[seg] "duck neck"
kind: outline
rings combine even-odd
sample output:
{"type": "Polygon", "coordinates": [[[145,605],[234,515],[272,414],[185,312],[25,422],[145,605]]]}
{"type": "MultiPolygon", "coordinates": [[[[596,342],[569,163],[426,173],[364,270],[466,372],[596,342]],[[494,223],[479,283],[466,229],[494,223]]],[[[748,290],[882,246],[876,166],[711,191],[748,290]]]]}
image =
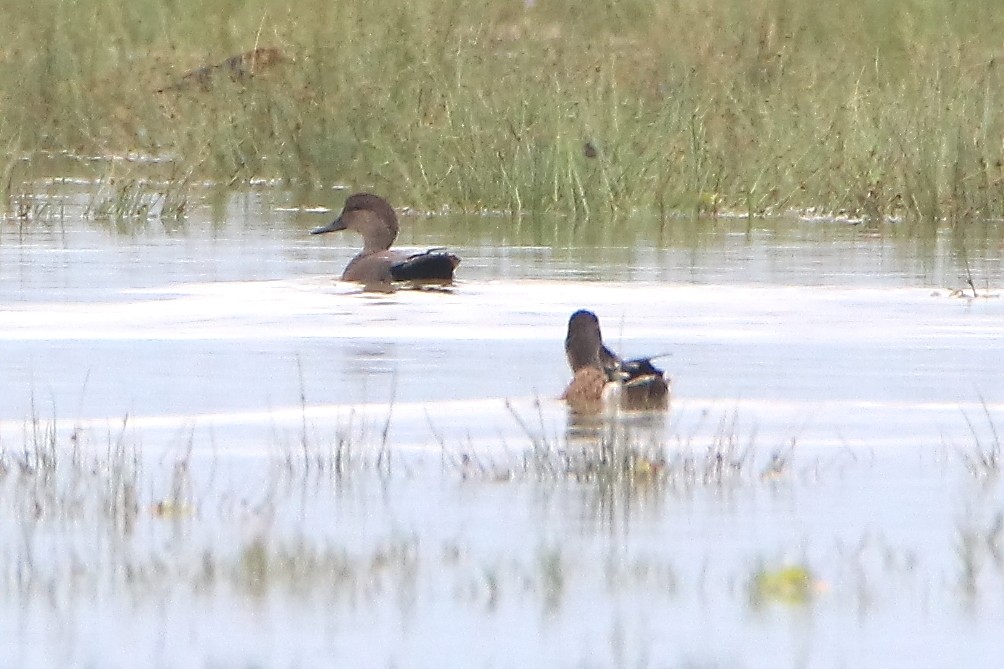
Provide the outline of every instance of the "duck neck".
{"type": "Polygon", "coordinates": [[[363,233],[364,245],[362,253],[366,255],[383,251],[388,250],[396,238],[397,234],[397,225],[396,220],[384,220],[374,215],[370,215],[369,219],[365,227],[359,231],[363,233]]]}
{"type": "Polygon", "coordinates": [[[575,372],[585,367],[601,368],[599,348],[603,345],[590,333],[571,333],[566,340],[566,353],[570,367],[575,372]]]}
{"type": "Polygon", "coordinates": [[[388,231],[383,231],[378,233],[374,230],[374,234],[367,236],[364,240],[364,246],[361,255],[368,255],[388,250],[393,242],[396,236],[388,231]]]}

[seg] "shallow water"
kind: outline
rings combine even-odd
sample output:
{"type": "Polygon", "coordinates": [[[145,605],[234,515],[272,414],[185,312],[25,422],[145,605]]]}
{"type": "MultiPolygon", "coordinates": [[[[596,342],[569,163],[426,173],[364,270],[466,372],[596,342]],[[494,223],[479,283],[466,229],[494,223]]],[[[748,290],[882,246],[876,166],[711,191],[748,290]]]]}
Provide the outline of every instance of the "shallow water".
{"type": "Polygon", "coordinates": [[[966,246],[949,232],[914,239],[897,230],[805,221],[622,221],[585,236],[571,222],[452,216],[404,218],[403,246],[448,245],[464,259],[453,289],[372,295],[333,280],[356,249],[352,236],[309,237],[307,231],[330,214],[302,211],[295,196],[252,192],[172,229],[155,221],[119,231],[70,216],[52,224],[3,225],[0,248],[0,444],[13,453],[48,428],[99,461],[94,487],[108,481],[110,444],[126,444],[143,459],[138,516],[126,531],[95,508],[76,520],[58,495],[26,512],[24,486],[6,474],[0,493],[16,511],[0,514],[2,608],[0,666],[166,666],[522,666],[968,666],[1000,653],[1001,571],[994,519],[1002,508],[998,486],[970,473],[977,453],[992,452],[1004,404],[1000,235],[966,246]],[[561,345],[569,313],[584,306],[599,314],[607,343],[626,356],[659,353],[674,382],[670,413],[611,416],[597,426],[572,419],[556,398],[569,378],[561,345]],[[599,432],[630,445],[660,443],[670,464],[711,452],[750,452],[732,474],[603,481],[523,464],[527,452],[560,452],[599,432]],[[792,564],[811,569],[814,594],[805,601],[754,598],[753,575],[792,564]],[[361,462],[346,478],[304,464],[341,440],[361,462]],[[171,494],[183,461],[185,511],[170,516],[149,510],[171,494]],[[971,273],[980,297],[954,295],[971,273]],[[248,566],[249,554],[272,559],[265,572],[248,566]],[[774,452],[786,459],[778,477],[769,468],[774,452]],[[373,464],[378,452],[393,454],[395,465],[373,464]],[[279,560],[286,547],[306,562],[279,560]]]}

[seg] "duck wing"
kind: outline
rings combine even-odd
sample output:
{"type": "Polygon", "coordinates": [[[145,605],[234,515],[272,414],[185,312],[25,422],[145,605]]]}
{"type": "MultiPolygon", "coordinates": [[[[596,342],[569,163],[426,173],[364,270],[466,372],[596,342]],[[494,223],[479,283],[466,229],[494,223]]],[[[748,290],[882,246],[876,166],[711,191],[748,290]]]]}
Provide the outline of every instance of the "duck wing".
{"type": "Polygon", "coordinates": [[[460,264],[460,258],[441,248],[437,248],[407,256],[403,259],[392,264],[390,270],[394,281],[419,281],[426,280],[449,281],[453,279],[454,270],[460,264]]]}
{"type": "Polygon", "coordinates": [[[618,381],[629,382],[644,377],[653,376],[664,377],[664,371],[654,365],[648,357],[625,360],[621,358],[604,344],[600,349],[599,354],[600,364],[611,381],[618,381]]]}
{"type": "Polygon", "coordinates": [[[620,368],[624,379],[623,383],[621,401],[625,408],[642,410],[666,408],[668,404],[670,391],[669,385],[663,370],[653,365],[650,358],[638,358],[621,362],[620,368]]]}
{"type": "Polygon", "coordinates": [[[620,366],[623,373],[626,374],[626,380],[629,381],[642,377],[649,376],[664,376],[664,371],[652,364],[651,358],[637,358],[631,360],[621,361],[620,366]]]}

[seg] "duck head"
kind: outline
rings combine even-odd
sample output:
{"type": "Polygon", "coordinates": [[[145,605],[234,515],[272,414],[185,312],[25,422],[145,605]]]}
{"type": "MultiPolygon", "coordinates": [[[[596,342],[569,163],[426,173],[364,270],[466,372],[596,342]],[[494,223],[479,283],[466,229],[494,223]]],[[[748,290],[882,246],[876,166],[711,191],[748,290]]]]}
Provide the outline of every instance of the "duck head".
{"type": "Polygon", "coordinates": [[[367,193],[358,193],[350,196],[346,201],[340,214],[332,223],[312,230],[311,234],[320,234],[344,230],[352,230],[360,234],[364,241],[363,255],[388,250],[398,234],[398,222],[395,212],[388,202],[379,196],[367,193]]]}
{"type": "Polygon", "coordinates": [[[566,357],[573,372],[577,372],[584,367],[601,367],[601,360],[602,338],[598,319],[595,314],[587,310],[579,310],[572,314],[569,320],[565,344],[566,357]]]}

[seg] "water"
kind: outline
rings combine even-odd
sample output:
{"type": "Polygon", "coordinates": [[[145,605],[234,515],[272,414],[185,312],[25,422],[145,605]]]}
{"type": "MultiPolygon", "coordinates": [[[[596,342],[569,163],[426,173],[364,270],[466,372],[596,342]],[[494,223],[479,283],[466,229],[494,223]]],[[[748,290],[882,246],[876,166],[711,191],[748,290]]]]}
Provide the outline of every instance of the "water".
{"type": "Polygon", "coordinates": [[[926,237],[822,221],[612,222],[591,239],[569,222],[450,216],[405,219],[401,246],[449,246],[464,259],[452,290],[371,295],[333,280],[357,247],[352,235],[311,237],[306,232],[329,215],[302,210],[296,196],[260,192],[237,197],[174,228],[153,222],[119,231],[70,216],[53,224],[5,225],[0,242],[0,443],[10,454],[52,429],[64,454],[56,479],[9,473],[2,480],[0,666],[442,666],[981,666],[1001,651],[1000,488],[977,458],[992,453],[1004,406],[1000,242],[963,242],[948,232],[926,237]],[[557,399],[569,376],[561,347],[567,318],[578,307],[598,313],[608,345],[626,356],[659,353],[674,382],[670,413],[611,417],[598,426],[580,424],[557,399]],[[672,476],[612,480],[571,476],[522,464],[533,444],[557,451],[597,431],[631,444],[662,443],[672,476]],[[755,575],[789,565],[811,571],[811,595],[798,601],[756,596],[755,575]],[[109,509],[119,445],[140,458],[136,510],[115,515],[109,509]],[[731,474],[695,475],[710,448],[739,463],[731,474]],[[340,478],[330,471],[337,443],[349,443],[355,464],[340,478]],[[971,273],[979,298],[955,295],[971,273]],[[66,470],[71,443],[83,465],[66,470]],[[775,452],[783,464],[769,477],[775,452]]]}

